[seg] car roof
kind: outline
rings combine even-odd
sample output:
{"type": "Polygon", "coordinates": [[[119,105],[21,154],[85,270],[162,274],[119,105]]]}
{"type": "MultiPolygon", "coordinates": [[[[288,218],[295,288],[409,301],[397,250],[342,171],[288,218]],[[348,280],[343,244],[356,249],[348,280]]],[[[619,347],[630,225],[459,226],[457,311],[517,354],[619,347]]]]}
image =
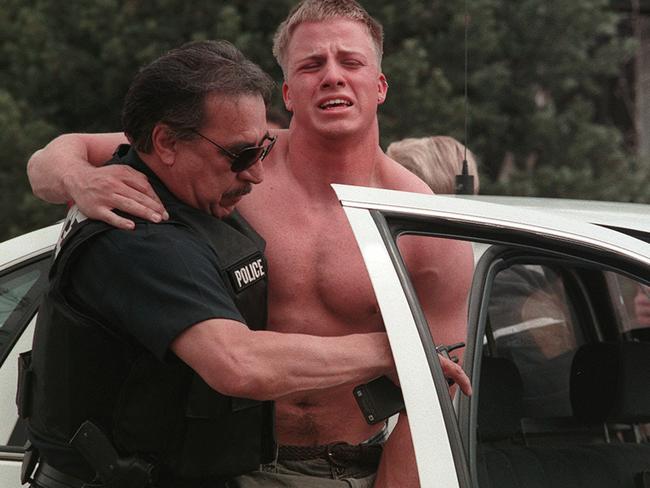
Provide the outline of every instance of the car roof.
{"type": "Polygon", "coordinates": [[[56,243],[62,227],[62,222],[19,236],[4,242],[0,243],[0,269],[5,269],[21,261],[40,255],[53,249],[56,243]]]}
{"type": "Polygon", "coordinates": [[[536,210],[555,214],[607,227],[632,230],[650,233],[650,205],[634,203],[552,198],[496,196],[479,195],[475,196],[463,195],[456,198],[460,198],[536,210]]]}
{"type": "MultiPolygon", "coordinates": [[[[331,184],[344,207],[382,210],[387,213],[427,216],[453,220],[460,223],[486,225],[515,230],[552,235],[566,242],[574,240],[585,241],[627,254],[631,253],[643,262],[650,263],[650,249],[649,244],[633,237],[611,230],[604,225],[594,225],[589,219],[560,215],[557,211],[540,208],[527,208],[515,205],[507,205],[475,199],[459,198],[452,195],[434,195],[338,184],[331,184]]],[[[650,221],[647,226],[632,227],[646,232],[650,231],[650,221]]],[[[615,223],[614,227],[621,227],[620,223],[611,217],[610,221],[615,223]]]]}

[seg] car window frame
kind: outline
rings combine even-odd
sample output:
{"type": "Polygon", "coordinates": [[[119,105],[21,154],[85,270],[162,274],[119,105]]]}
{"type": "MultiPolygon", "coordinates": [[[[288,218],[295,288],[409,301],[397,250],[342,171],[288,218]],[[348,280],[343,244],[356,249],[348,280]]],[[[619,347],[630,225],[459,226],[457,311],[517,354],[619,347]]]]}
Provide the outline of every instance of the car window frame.
{"type": "Polygon", "coordinates": [[[432,352],[433,348],[424,346],[420,332],[431,337],[427,327],[416,324],[412,298],[407,297],[408,286],[402,284],[407,277],[405,268],[400,266],[401,258],[386,227],[382,225],[383,217],[366,209],[344,208],[358,243],[377,298],[400,380],[405,403],[409,413],[407,418],[411,428],[411,434],[421,486],[431,486],[435,483],[450,487],[470,488],[469,475],[459,480],[458,473],[466,465],[463,460],[459,466],[454,456],[463,456],[463,449],[452,448],[449,438],[447,415],[441,413],[441,401],[428,401],[429,397],[437,400],[440,389],[436,387],[434,376],[445,385],[444,391],[453,413],[446,384],[436,357],[432,352]],[[438,373],[433,372],[437,365],[438,373]]]}

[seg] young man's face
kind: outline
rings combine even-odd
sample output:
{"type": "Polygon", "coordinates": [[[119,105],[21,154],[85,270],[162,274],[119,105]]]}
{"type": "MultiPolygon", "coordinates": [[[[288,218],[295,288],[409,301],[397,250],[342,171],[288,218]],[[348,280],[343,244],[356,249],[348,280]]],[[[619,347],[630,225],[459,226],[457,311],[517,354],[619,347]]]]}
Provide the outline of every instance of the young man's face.
{"type": "MultiPolygon", "coordinates": [[[[198,136],[194,139],[178,141],[177,164],[178,185],[177,192],[185,202],[218,218],[222,218],[230,214],[243,196],[252,190],[252,185],[262,182],[262,164],[259,160],[247,170],[236,173],[231,170],[232,159],[207,140],[198,136]]],[[[267,133],[265,106],[262,96],[242,96],[237,98],[224,100],[219,97],[209,97],[206,101],[207,121],[199,131],[201,135],[213,141],[229,151],[236,154],[246,147],[259,146],[267,133]]]]}
{"type": "Polygon", "coordinates": [[[378,65],[377,55],[366,27],[361,23],[341,18],[320,22],[304,22],[296,28],[288,45],[286,78],[283,88],[283,97],[288,110],[293,112],[294,124],[325,137],[339,137],[356,134],[373,126],[378,104],[383,103],[387,90],[386,80],[378,65]]]}

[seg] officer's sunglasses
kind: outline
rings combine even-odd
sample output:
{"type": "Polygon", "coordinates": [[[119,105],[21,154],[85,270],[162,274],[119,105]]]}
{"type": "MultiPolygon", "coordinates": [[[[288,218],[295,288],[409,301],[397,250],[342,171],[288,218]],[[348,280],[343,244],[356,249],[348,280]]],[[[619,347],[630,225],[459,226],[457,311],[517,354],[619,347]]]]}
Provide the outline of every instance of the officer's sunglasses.
{"type": "Polygon", "coordinates": [[[259,146],[254,146],[246,147],[237,153],[233,153],[222,146],[213,141],[196,130],[192,129],[193,132],[219,149],[221,153],[228,157],[232,160],[231,167],[231,171],[238,173],[246,170],[255,164],[258,160],[262,160],[266,157],[273,147],[277,138],[276,136],[271,137],[268,133],[264,136],[259,146]],[[271,141],[266,145],[262,144],[267,140],[271,141]]]}

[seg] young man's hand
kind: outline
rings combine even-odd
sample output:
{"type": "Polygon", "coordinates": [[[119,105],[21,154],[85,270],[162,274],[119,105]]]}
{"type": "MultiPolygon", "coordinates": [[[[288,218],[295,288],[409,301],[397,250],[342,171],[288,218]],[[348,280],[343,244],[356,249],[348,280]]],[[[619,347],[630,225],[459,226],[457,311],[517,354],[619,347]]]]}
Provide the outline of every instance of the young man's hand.
{"type": "Polygon", "coordinates": [[[113,210],[118,210],[149,221],[157,223],[169,217],[162,203],[149,183],[145,175],[130,167],[123,165],[110,165],[99,167],[88,167],[66,176],[64,180],[68,192],[81,211],[89,218],[103,221],[115,227],[123,229],[133,229],[135,224],[132,220],[120,216],[113,210]]]}

